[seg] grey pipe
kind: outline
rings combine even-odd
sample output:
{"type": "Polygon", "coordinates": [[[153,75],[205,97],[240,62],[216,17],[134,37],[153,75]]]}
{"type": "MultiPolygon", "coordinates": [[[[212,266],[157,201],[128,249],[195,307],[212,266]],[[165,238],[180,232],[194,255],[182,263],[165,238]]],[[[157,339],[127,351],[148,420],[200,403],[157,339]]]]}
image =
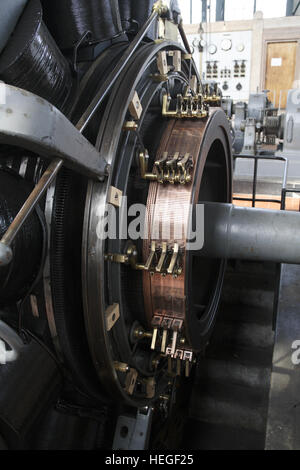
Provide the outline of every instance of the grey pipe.
{"type": "Polygon", "coordinates": [[[260,261],[268,261],[291,264],[300,264],[300,213],[294,212],[258,209],[238,207],[231,204],[211,203],[205,203],[204,248],[198,252],[200,256],[217,258],[242,259],[260,261]]]}

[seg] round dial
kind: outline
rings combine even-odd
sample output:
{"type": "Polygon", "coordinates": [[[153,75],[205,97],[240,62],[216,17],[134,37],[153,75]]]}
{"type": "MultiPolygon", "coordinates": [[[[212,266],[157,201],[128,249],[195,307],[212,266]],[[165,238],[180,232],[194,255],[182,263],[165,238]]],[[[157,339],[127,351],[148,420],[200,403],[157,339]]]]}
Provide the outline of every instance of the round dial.
{"type": "Polygon", "coordinates": [[[200,45],[201,47],[205,47],[207,43],[205,39],[201,39],[200,41],[200,45]]]}
{"type": "Polygon", "coordinates": [[[221,45],[222,50],[227,51],[231,49],[232,47],[232,43],[231,39],[227,38],[225,39],[223,39],[221,45]]]}
{"type": "Polygon", "coordinates": [[[243,52],[245,48],[245,45],[243,43],[239,43],[241,44],[238,44],[236,49],[237,49],[238,52],[243,52]]]}
{"type": "Polygon", "coordinates": [[[211,54],[215,54],[217,51],[217,46],[214,44],[210,44],[208,50],[209,53],[211,54]]]}
{"type": "Polygon", "coordinates": [[[192,43],[193,46],[197,48],[198,46],[199,48],[200,43],[199,39],[195,38],[192,43]]]}

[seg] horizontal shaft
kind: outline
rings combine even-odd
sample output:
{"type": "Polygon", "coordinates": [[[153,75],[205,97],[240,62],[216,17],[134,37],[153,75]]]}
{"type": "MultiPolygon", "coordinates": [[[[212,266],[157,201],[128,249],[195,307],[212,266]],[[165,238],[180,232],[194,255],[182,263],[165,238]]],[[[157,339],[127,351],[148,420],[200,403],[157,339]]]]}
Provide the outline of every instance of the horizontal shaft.
{"type": "Polygon", "coordinates": [[[204,228],[205,234],[204,248],[198,252],[200,256],[216,258],[241,259],[260,261],[267,261],[291,264],[300,264],[300,213],[294,212],[239,207],[231,204],[211,203],[205,203],[204,228]]]}

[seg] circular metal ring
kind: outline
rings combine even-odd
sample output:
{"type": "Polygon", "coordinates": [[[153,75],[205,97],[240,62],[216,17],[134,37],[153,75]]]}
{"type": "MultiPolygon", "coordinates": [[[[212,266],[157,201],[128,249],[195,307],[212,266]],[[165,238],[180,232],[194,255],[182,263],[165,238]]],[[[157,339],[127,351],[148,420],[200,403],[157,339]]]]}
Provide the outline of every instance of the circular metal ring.
{"type": "MultiPolygon", "coordinates": [[[[108,280],[110,269],[117,273],[116,283],[120,277],[123,269],[119,266],[108,268],[104,261],[107,245],[103,231],[105,224],[105,208],[108,198],[108,192],[110,187],[118,184],[119,179],[122,152],[121,141],[126,145],[124,138],[123,126],[130,102],[135,91],[139,91],[141,101],[146,110],[151,102],[151,93],[155,95],[155,89],[161,89],[162,84],[156,83],[152,91],[145,92],[146,86],[139,87],[140,81],[150,82],[153,86],[153,79],[148,75],[153,75],[157,70],[156,60],[158,52],[165,50],[184,50],[176,44],[166,43],[148,44],[142,47],[128,65],[111,94],[103,119],[97,142],[100,149],[100,154],[104,156],[112,168],[107,182],[101,184],[90,182],[87,196],[84,226],[82,260],[83,258],[83,282],[85,319],[91,354],[100,379],[108,393],[111,397],[120,398],[135,406],[143,406],[150,401],[139,394],[131,396],[124,390],[123,375],[115,369],[115,361],[125,362],[130,359],[131,350],[128,338],[129,334],[124,318],[124,311],[120,312],[121,316],[112,331],[107,332],[105,320],[105,312],[108,306],[113,303],[122,303],[120,298],[112,297],[111,292],[107,291],[108,280]]],[[[177,74],[177,78],[186,86],[188,79],[189,65],[183,64],[187,75],[177,74]]],[[[126,164],[128,171],[124,170],[128,177],[131,164],[134,160],[133,155],[126,164]]],[[[127,182],[124,182],[124,196],[127,189],[127,182]]],[[[143,116],[138,124],[142,125],[143,116]]],[[[199,77],[194,68],[193,73],[199,77]]],[[[176,78],[176,74],[171,75],[176,78]]]]}

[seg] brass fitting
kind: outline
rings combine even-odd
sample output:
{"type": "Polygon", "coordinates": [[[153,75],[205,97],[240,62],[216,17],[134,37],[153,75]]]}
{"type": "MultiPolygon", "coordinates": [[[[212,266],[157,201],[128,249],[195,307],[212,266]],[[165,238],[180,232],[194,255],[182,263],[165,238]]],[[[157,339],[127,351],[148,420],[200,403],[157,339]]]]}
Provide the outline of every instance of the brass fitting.
{"type": "Polygon", "coordinates": [[[153,6],[153,11],[157,13],[159,16],[163,15],[167,13],[169,9],[167,5],[163,3],[163,1],[161,0],[159,0],[155,2],[153,6]]]}
{"type": "Polygon", "coordinates": [[[147,332],[141,327],[139,327],[135,329],[133,335],[135,339],[140,340],[146,338],[152,339],[153,333],[151,332],[147,332]]]}
{"type": "Polygon", "coordinates": [[[115,370],[122,373],[126,373],[129,372],[130,368],[128,365],[128,364],[123,363],[115,361],[114,364],[115,370]]]}

